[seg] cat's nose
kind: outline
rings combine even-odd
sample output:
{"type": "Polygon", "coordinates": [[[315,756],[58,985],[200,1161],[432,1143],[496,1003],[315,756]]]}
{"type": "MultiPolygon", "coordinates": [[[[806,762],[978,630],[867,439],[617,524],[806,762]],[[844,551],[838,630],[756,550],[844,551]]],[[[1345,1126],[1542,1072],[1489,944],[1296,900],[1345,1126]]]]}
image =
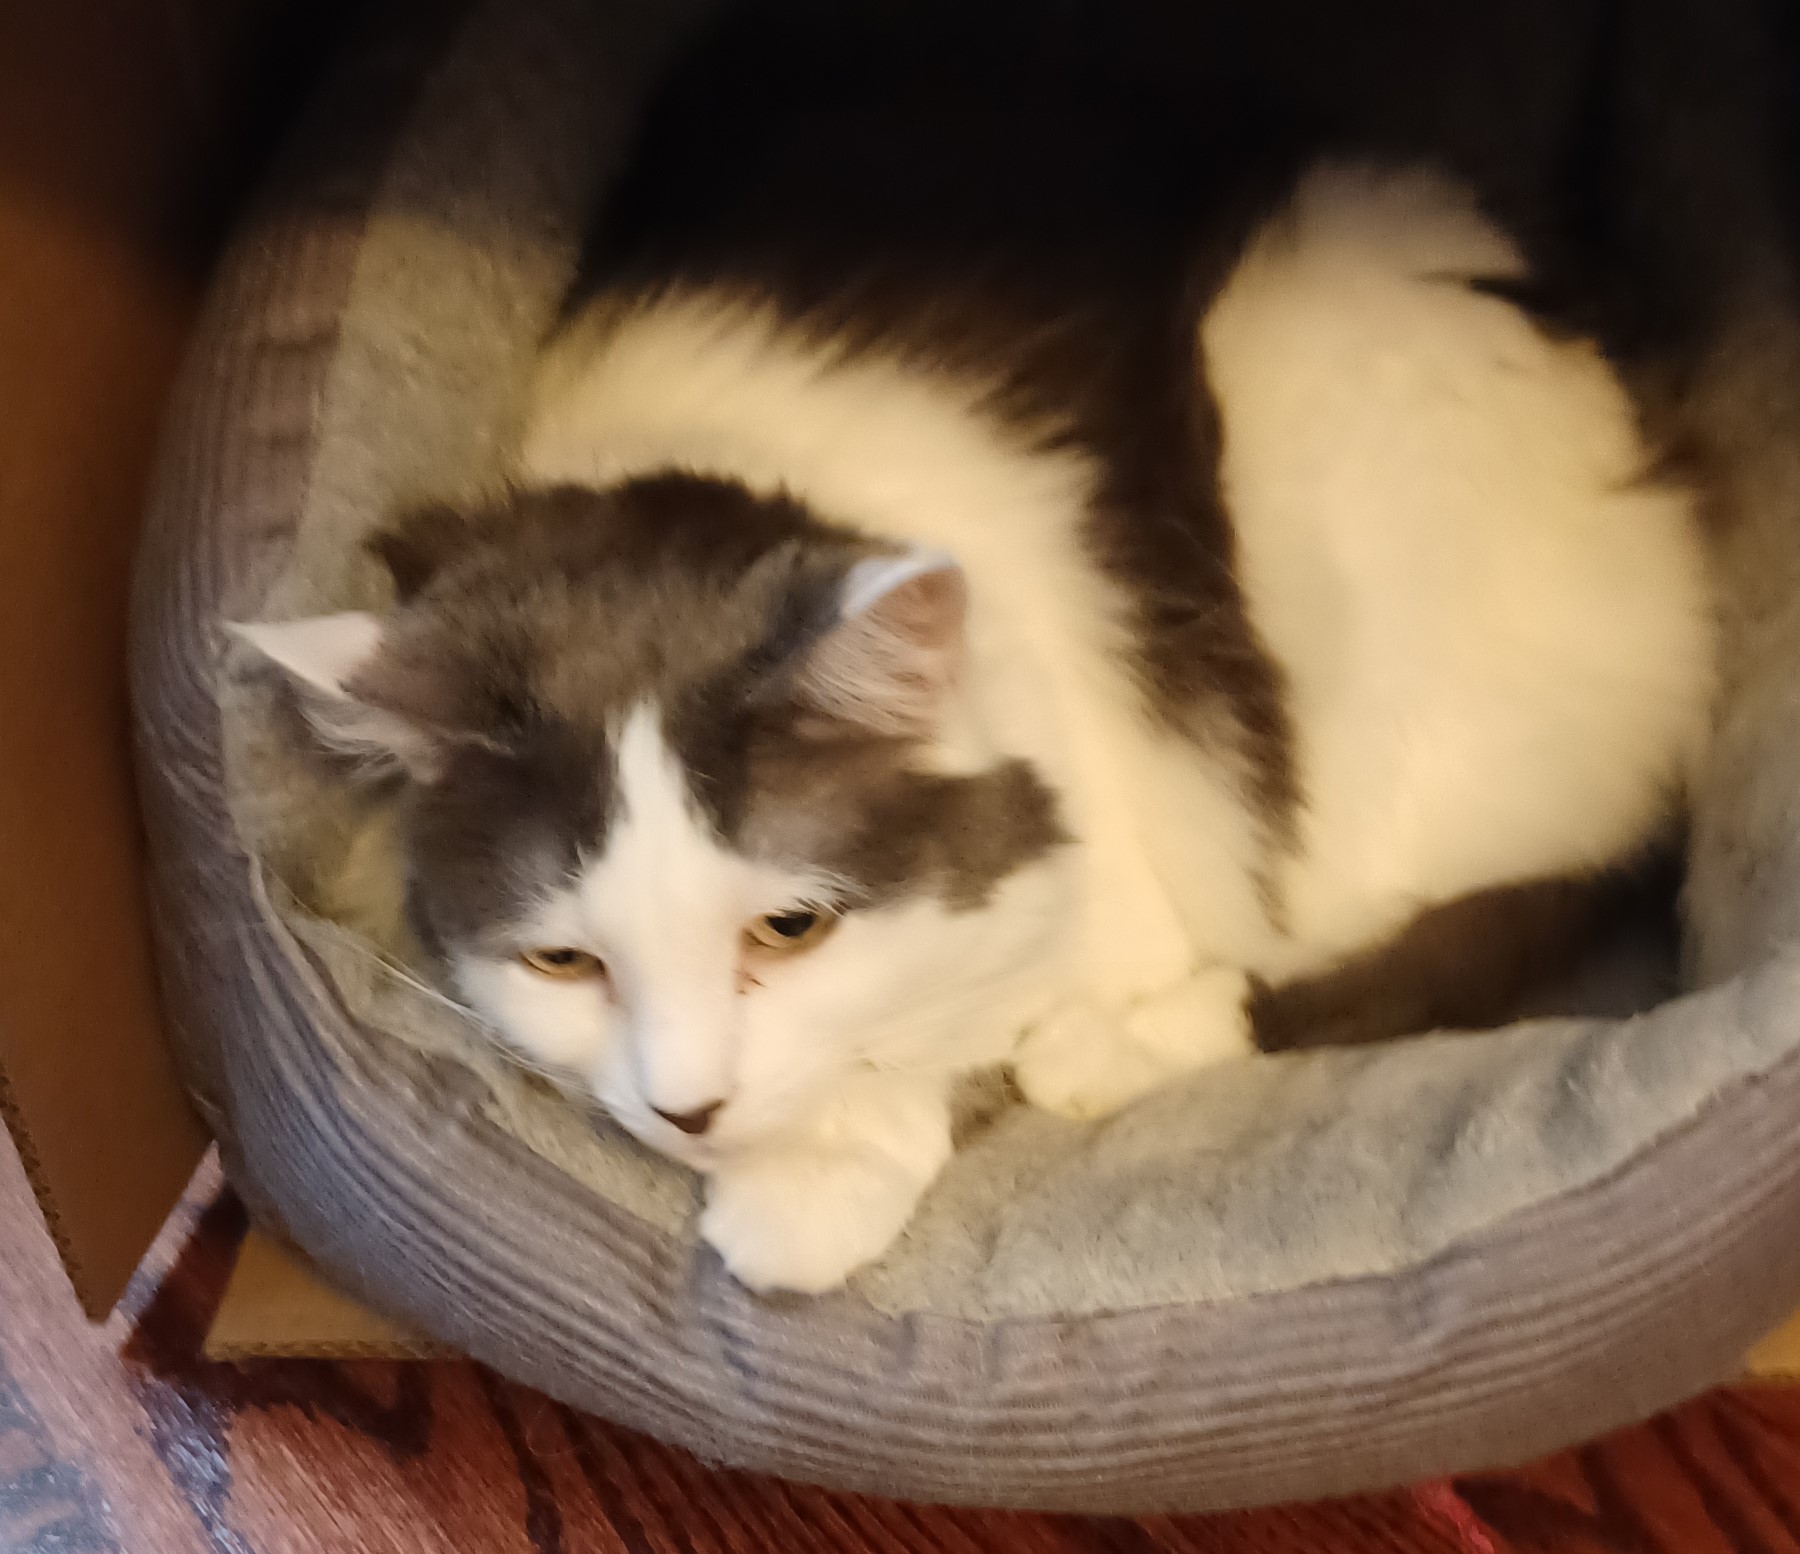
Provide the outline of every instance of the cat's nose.
{"type": "Polygon", "coordinates": [[[677,1113],[655,1108],[656,1114],[685,1134],[695,1136],[704,1134],[723,1104],[723,1101],[715,1101],[687,1111],[677,1113]]]}

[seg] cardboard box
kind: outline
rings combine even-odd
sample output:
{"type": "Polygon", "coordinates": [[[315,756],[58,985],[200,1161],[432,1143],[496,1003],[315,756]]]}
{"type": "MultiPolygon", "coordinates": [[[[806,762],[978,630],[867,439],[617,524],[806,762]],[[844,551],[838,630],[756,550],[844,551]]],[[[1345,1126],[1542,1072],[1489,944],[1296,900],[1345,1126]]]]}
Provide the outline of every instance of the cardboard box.
{"type": "MultiPolygon", "coordinates": [[[[145,917],[123,666],[123,623],[134,538],[162,403],[221,233],[264,152],[350,19],[351,6],[260,0],[76,0],[71,5],[0,5],[0,405],[0,581],[11,603],[0,614],[0,1106],[78,1299],[93,1319],[107,1315],[207,1150],[207,1135],[180,1089],[162,1040],[145,917]]],[[[332,1291],[292,1252],[253,1232],[244,1247],[206,1346],[212,1356],[426,1354],[431,1346],[332,1291]]],[[[1752,1368],[1764,1376],[1800,1376],[1800,1319],[1755,1351],[1752,1368]]]]}
{"type": "MultiPolygon", "coordinates": [[[[351,16],[348,4],[288,4],[276,0],[76,0],[76,4],[0,6],[0,404],[0,579],[10,603],[0,614],[0,1106],[76,1294],[93,1319],[110,1311],[209,1144],[177,1081],[162,1039],[146,924],[123,665],[125,605],[138,519],[164,398],[222,233],[259,163],[351,16]]],[[[282,1250],[253,1238],[218,1320],[232,1352],[417,1352],[414,1340],[328,1291],[282,1250]]]]}

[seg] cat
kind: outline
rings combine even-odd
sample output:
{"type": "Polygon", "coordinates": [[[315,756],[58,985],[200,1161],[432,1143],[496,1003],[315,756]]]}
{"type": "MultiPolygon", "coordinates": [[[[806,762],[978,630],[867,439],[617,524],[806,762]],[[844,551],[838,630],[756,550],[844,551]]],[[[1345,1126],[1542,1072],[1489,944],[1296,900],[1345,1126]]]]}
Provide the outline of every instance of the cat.
{"type": "Polygon", "coordinates": [[[1425,21],[1401,0],[1345,18],[1308,4],[1184,10],[1072,4],[1026,13],[986,4],[737,7],[664,85],[546,351],[510,489],[486,503],[409,513],[374,541],[394,580],[394,608],[234,628],[296,682],[322,741],[408,778],[402,814],[412,918],[453,988],[508,1044],[707,1182],[699,1233],[752,1289],[824,1292],[886,1251],[952,1153],[951,1092],[964,1074],[1007,1064],[1027,1101],[1076,1118],[1102,1118],[1209,1065],[1306,1039],[1303,1015],[1328,1010],[1334,1040],[1405,1034],[1440,1010],[1478,1024],[1578,902],[1668,835],[1706,738],[1718,656],[1708,527],[1721,507],[1695,387],[1733,271],[1707,244],[1737,243],[1744,274],[1776,250],[1747,153],[1704,233],[1686,225],[1653,141],[1663,108],[1618,89],[1647,56],[1708,59],[1684,34],[1608,4],[1474,7],[1425,21]]]}

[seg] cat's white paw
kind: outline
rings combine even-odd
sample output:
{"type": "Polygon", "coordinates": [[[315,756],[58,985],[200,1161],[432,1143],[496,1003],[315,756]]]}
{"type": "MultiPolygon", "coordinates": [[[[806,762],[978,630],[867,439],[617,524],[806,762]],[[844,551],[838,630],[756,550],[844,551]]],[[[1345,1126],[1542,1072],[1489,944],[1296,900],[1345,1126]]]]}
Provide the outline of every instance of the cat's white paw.
{"type": "Polygon", "coordinates": [[[1106,1116],[1192,1071],[1255,1051],[1246,1006],[1249,988],[1246,974],[1233,968],[1207,968],[1179,985],[1112,1014],[1085,1003],[1070,1003],[1027,1033],[1013,1059],[1014,1075],[1028,1102],[1079,1121],[1106,1116]]]}
{"type": "MultiPolygon", "coordinates": [[[[1106,1115],[1154,1080],[1130,1071],[1134,1054],[1124,1050],[1118,1023],[1087,1002],[1073,1002],[1054,1011],[1025,1034],[1012,1059],[1013,1076],[1028,1102],[1042,1109],[1079,1120],[1106,1115]]],[[[1148,1059],[1139,1056],[1139,1067],[1148,1059]]]]}
{"type": "Polygon", "coordinates": [[[1232,967],[1212,967],[1200,971],[1178,985],[1134,1004],[1125,1015],[1125,1033],[1133,1043],[1153,1053],[1167,1065],[1171,1077],[1255,1052],[1248,1009],[1250,982],[1247,973],[1232,967]]]}
{"type": "Polygon", "coordinates": [[[757,1151],[720,1169],[710,1180],[700,1224],[701,1237],[720,1254],[730,1272],[752,1290],[817,1294],[839,1287],[857,1269],[881,1257],[912,1216],[928,1182],[876,1151],[796,1147],[757,1151]]]}

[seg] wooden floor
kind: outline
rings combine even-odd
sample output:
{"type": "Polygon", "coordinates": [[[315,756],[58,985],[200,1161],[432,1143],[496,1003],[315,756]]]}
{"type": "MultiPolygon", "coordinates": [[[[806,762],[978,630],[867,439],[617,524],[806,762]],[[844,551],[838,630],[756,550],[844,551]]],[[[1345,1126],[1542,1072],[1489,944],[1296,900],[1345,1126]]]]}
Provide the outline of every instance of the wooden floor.
{"type": "Polygon", "coordinates": [[[936,1511],[835,1495],[704,1469],[690,1458],[571,1412],[468,1363],[407,1364],[271,1362],[233,1369],[195,1359],[203,1322],[242,1227],[241,1210],[209,1183],[167,1236],[118,1317],[99,1330],[81,1322],[8,1146],[0,1142],[0,1554],[682,1554],[972,1554],[993,1550],[1031,1554],[1379,1554],[1515,1554],[1800,1554],[1800,1388],[1728,1391],[1594,1447],[1509,1475],[1466,1479],[1351,1502],[1212,1517],[1126,1521],[936,1511]]]}

